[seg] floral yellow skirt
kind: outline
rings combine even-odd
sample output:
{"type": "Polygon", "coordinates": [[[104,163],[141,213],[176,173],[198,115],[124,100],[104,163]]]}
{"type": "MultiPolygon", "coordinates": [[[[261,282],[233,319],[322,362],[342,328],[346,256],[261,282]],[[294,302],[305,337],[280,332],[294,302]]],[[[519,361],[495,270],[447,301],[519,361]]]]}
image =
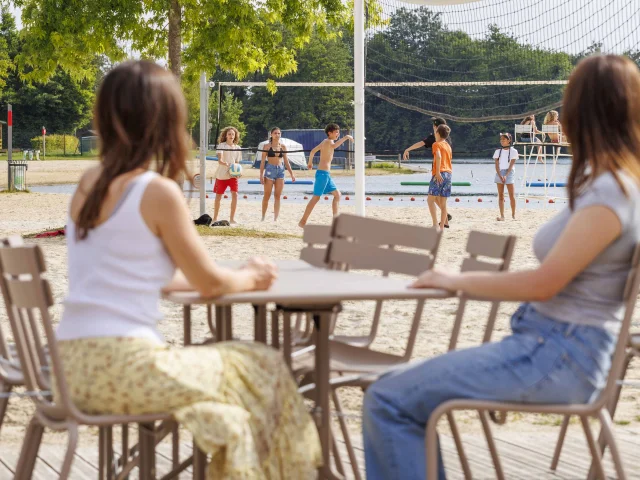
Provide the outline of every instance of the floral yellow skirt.
{"type": "Polygon", "coordinates": [[[231,342],[205,346],[171,348],[138,338],[92,338],[58,342],[66,377],[73,400],[80,409],[88,413],[136,414],[172,412],[178,422],[192,433],[199,448],[213,456],[208,471],[208,479],[315,479],[322,460],[316,427],[304,404],[288,369],[277,352],[266,346],[250,343],[231,342]]]}

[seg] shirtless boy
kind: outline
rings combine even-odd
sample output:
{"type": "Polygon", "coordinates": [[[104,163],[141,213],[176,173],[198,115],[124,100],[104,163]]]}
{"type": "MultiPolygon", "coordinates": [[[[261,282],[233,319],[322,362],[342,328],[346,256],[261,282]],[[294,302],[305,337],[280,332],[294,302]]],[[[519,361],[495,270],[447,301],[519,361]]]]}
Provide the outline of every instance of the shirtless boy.
{"type": "Polygon", "coordinates": [[[334,217],[338,215],[339,203],[341,195],[330,175],[331,164],[335,150],[347,140],[353,141],[353,137],[348,135],[337,141],[340,135],[340,127],[336,124],[328,124],[325,129],[328,138],[324,140],[310,152],[309,156],[308,165],[309,169],[313,168],[313,158],[316,152],[320,151],[320,161],[315,175],[314,190],[313,195],[306,208],[303,216],[299,223],[299,227],[304,227],[313,209],[320,199],[321,196],[330,193],[333,195],[332,209],[334,217]]]}

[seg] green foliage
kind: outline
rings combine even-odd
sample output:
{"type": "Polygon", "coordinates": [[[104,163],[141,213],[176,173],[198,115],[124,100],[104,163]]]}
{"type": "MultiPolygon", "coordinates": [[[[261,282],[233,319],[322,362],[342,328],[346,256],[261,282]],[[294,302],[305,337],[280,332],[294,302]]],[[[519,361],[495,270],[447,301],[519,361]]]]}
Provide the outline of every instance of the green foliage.
{"type": "MultiPolygon", "coordinates": [[[[254,72],[267,72],[277,78],[295,71],[297,65],[295,53],[310,40],[315,27],[323,35],[329,35],[328,25],[340,25],[345,22],[346,6],[339,0],[287,0],[260,2],[237,2],[182,0],[180,4],[182,58],[187,75],[202,71],[214,72],[219,69],[233,73],[238,79],[254,72]]],[[[140,53],[143,58],[166,59],[168,54],[168,19],[171,2],[158,0],[122,0],[115,2],[88,0],[21,0],[25,47],[18,58],[18,66],[25,79],[46,80],[52,78],[59,67],[68,72],[74,80],[92,79],[95,72],[87,67],[95,54],[105,55],[112,61],[120,61],[128,56],[128,47],[140,53]]]]}
{"type": "MultiPolygon", "coordinates": [[[[43,125],[51,133],[73,133],[75,129],[87,124],[91,117],[91,110],[94,97],[95,83],[90,81],[76,82],[71,76],[60,69],[56,69],[47,84],[31,84],[24,81],[16,69],[12,68],[6,78],[6,84],[0,99],[0,112],[7,112],[7,104],[12,104],[14,125],[13,132],[13,147],[18,148],[31,148],[31,138],[38,136],[43,125]]],[[[0,46],[5,43],[8,48],[7,52],[10,60],[15,62],[23,51],[24,43],[17,31],[14,19],[8,11],[2,9],[0,23],[0,46]]],[[[100,62],[93,56],[88,64],[83,66],[81,59],[75,60],[77,64],[92,70],[94,80],[101,71],[100,62]]],[[[6,125],[2,136],[6,139],[6,125]]]]}
{"type": "MultiPolygon", "coordinates": [[[[267,131],[274,126],[282,128],[324,128],[326,124],[334,122],[345,128],[351,128],[353,124],[353,88],[315,88],[311,87],[297,88],[279,88],[275,94],[271,94],[267,89],[258,86],[244,93],[244,111],[242,118],[247,130],[245,145],[256,145],[267,137],[267,131]]],[[[332,39],[326,40],[318,33],[314,34],[309,43],[298,55],[298,71],[285,77],[281,81],[292,82],[353,82],[353,60],[350,46],[351,38],[341,32],[335,32],[332,39]]],[[[265,81],[264,77],[256,76],[254,81],[265,81]]]]}
{"type": "MultiPolygon", "coordinates": [[[[55,134],[46,136],[46,155],[55,155],[72,154],[79,150],[79,139],[73,135],[61,135],[55,134]]],[[[31,139],[31,147],[35,150],[40,150],[41,154],[44,152],[43,143],[43,136],[37,136],[31,139]]]]}
{"type": "Polygon", "coordinates": [[[246,125],[241,119],[243,112],[243,101],[236,97],[231,93],[223,93],[223,99],[221,105],[221,117],[219,127],[217,122],[218,96],[217,91],[210,96],[209,109],[211,129],[210,134],[210,143],[218,143],[218,141],[214,136],[224,128],[228,126],[234,126],[240,133],[239,143],[241,143],[246,131],[246,125]]]}

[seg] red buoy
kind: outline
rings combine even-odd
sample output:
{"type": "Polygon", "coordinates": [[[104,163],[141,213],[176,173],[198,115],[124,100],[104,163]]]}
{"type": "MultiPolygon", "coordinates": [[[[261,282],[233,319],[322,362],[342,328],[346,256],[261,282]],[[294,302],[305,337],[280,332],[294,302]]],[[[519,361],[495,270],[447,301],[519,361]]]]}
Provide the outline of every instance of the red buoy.
{"type": "Polygon", "coordinates": [[[247,195],[244,195],[243,198],[246,199],[248,198],[247,195]]]}
{"type": "Polygon", "coordinates": [[[481,202],[479,203],[483,202],[482,198],[478,198],[478,202],[481,202]]]}
{"type": "Polygon", "coordinates": [[[304,196],[305,201],[307,198],[308,200],[308,196],[304,196]]]}
{"type": "Polygon", "coordinates": [[[283,196],[283,200],[284,198],[285,200],[289,198],[287,196],[283,196]]]}
{"type": "Polygon", "coordinates": [[[412,197],[411,196],[410,201],[415,201],[415,199],[416,198],[412,197]]]}
{"type": "Polygon", "coordinates": [[[208,194],[207,193],[206,198],[209,198],[208,194]]]}
{"type": "Polygon", "coordinates": [[[371,197],[366,197],[366,200],[370,201],[371,199],[371,197]]]}
{"type": "Polygon", "coordinates": [[[224,198],[227,199],[228,197],[228,195],[224,195],[224,198]]]}
{"type": "Polygon", "coordinates": [[[455,198],[455,202],[460,202],[460,199],[459,198],[455,198]]]}
{"type": "Polygon", "coordinates": [[[526,199],[526,203],[529,203],[529,199],[526,199]]]}
{"type": "Polygon", "coordinates": [[[549,203],[552,204],[556,202],[552,199],[549,199],[549,203]]]}
{"type": "Polygon", "coordinates": [[[393,201],[393,197],[389,197],[389,201],[393,201]]]}
{"type": "Polygon", "coordinates": [[[325,200],[329,200],[327,199],[330,197],[326,196],[324,198],[325,200]]]}
{"type": "Polygon", "coordinates": [[[349,200],[349,196],[347,196],[346,195],[345,200],[349,200]]]}

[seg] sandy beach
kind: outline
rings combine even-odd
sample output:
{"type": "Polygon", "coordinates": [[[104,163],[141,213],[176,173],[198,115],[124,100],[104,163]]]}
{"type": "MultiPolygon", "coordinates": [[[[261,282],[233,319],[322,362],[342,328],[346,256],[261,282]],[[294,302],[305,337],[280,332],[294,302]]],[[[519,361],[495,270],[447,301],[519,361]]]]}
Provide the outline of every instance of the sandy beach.
{"type": "MultiPolygon", "coordinates": [[[[450,230],[446,230],[436,263],[440,267],[457,270],[463,258],[468,234],[472,230],[517,235],[517,241],[511,269],[518,270],[535,267],[537,263],[531,248],[532,239],[539,226],[557,212],[550,210],[521,210],[517,221],[495,222],[495,212],[468,208],[458,208],[450,204],[453,217],[450,230]]],[[[238,207],[238,219],[244,228],[297,235],[293,238],[261,239],[249,237],[225,238],[210,236],[202,238],[213,259],[245,259],[255,254],[276,259],[296,258],[302,245],[301,230],[297,225],[305,205],[283,203],[280,220],[260,222],[260,203],[240,200],[238,207]]],[[[65,225],[69,194],[0,194],[0,237],[12,234],[25,235],[65,225]]],[[[427,303],[414,352],[414,359],[426,358],[445,352],[457,304],[453,299],[427,303]]],[[[408,302],[386,302],[383,312],[381,326],[374,348],[390,352],[403,352],[415,303],[408,302]]],[[[62,311],[61,304],[67,289],[67,256],[64,237],[43,239],[29,239],[28,243],[37,243],[43,248],[56,304],[52,310],[54,321],[58,321],[62,311]]],[[[73,183],[91,163],[86,161],[30,162],[29,182],[56,183],[73,183]]],[[[13,399],[10,403],[2,433],[2,445],[19,442],[33,408],[29,401],[13,399]]],[[[367,333],[374,306],[369,303],[346,304],[337,326],[339,333],[360,334],[367,333]]],[[[367,216],[423,226],[429,223],[427,209],[376,206],[367,208],[367,216]]],[[[472,345],[480,341],[488,308],[484,304],[472,303],[468,307],[461,340],[462,345],[472,345]]],[[[640,399],[632,389],[624,389],[616,417],[616,423],[637,429],[640,424],[640,399]]],[[[162,303],[165,318],[160,328],[168,343],[176,346],[182,343],[182,309],[177,305],[162,303]]],[[[509,423],[501,428],[527,430],[549,429],[560,421],[555,417],[511,415],[509,423]]],[[[344,392],[343,407],[354,416],[348,419],[355,434],[359,429],[359,414],[362,396],[359,390],[344,392]]],[[[253,330],[250,307],[240,306],[233,310],[238,337],[250,338],[253,330]]],[[[509,333],[508,322],[517,304],[502,303],[494,335],[495,341],[509,333]]],[[[331,202],[322,201],[313,212],[309,223],[329,224],[331,220],[331,202]]],[[[204,308],[194,311],[194,339],[203,338],[207,332],[204,308]]],[[[467,416],[460,426],[464,430],[476,430],[478,426],[474,416],[467,416]]],[[[199,213],[199,201],[193,198],[189,203],[195,219],[199,213]]],[[[0,322],[4,331],[8,332],[6,312],[0,307],[0,322]]],[[[634,379],[640,378],[640,368],[634,364],[627,377],[634,379]]],[[[228,218],[229,201],[225,200],[222,209],[222,218],[228,218]]],[[[213,200],[208,200],[208,212],[213,210],[213,200]]],[[[353,211],[352,207],[344,207],[343,212],[353,211]]]]}

